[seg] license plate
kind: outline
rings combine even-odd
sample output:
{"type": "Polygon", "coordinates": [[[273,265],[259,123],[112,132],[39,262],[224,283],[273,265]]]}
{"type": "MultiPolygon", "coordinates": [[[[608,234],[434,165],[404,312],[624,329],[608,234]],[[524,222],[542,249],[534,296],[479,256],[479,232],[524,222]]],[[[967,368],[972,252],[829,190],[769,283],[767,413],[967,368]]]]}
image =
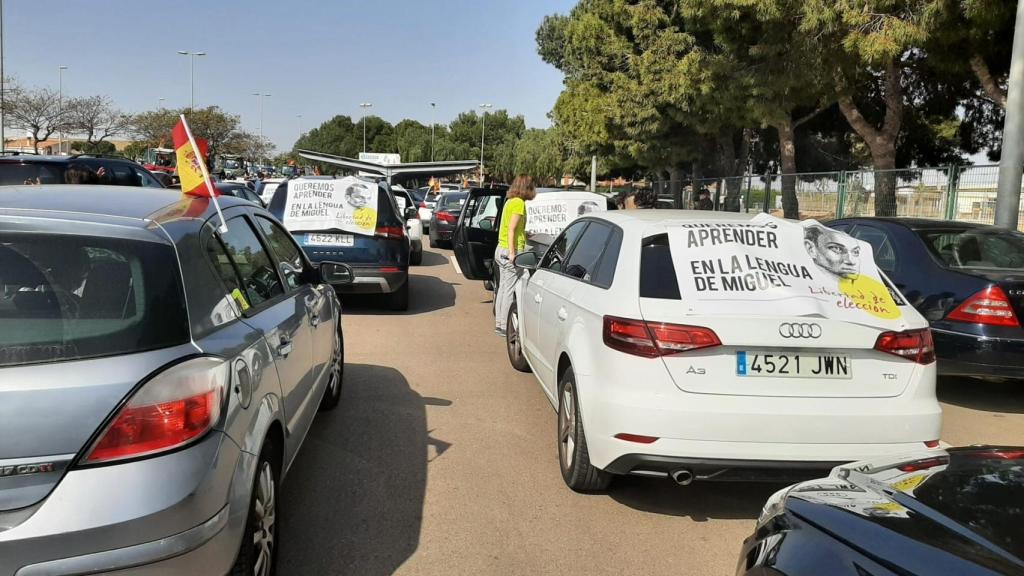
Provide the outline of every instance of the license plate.
{"type": "Polygon", "coordinates": [[[774,353],[743,351],[738,351],[736,357],[736,372],[738,376],[765,377],[778,377],[844,379],[852,379],[852,363],[848,355],[825,355],[794,353],[774,353]]]}
{"type": "Polygon", "coordinates": [[[310,246],[331,246],[350,247],[354,245],[354,239],[353,235],[345,234],[306,234],[304,244],[310,246]]]}

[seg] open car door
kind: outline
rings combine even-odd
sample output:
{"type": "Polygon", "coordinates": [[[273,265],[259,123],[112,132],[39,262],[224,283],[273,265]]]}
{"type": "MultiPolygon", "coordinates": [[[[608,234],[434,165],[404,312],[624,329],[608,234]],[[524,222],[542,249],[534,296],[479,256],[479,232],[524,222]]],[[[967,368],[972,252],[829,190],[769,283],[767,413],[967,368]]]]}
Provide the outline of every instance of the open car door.
{"type": "Polygon", "coordinates": [[[467,279],[476,280],[490,280],[492,276],[492,268],[493,256],[497,246],[501,212],[505,199],[507,188],[472,188],[463,206],[452,238],[453,248],[460,268],[467,279]]]}

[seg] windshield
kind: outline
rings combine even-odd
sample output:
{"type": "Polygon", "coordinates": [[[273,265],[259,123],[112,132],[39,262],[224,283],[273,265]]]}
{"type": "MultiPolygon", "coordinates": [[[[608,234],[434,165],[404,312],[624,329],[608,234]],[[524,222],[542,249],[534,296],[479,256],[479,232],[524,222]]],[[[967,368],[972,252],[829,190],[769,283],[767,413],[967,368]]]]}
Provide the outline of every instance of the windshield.
{"type": "Polygon", "coordinates": [[[175,254],[172,247],[153,243],[104,238],[47,234],[16,234],[0,232],[0,366],[67,360],[130,353],[176,345],[189,341],[187,318],[175,254]]]}
{"type": "Polygon", "coordinates": [[[1020,233],[987,229],[966,229],[956,230],[945,229],[918,231],[918,235],[924,240],[930,250],[950,268],[1002,269],[1017,270],[1024,269],[1024,236],[1020,233]]]}

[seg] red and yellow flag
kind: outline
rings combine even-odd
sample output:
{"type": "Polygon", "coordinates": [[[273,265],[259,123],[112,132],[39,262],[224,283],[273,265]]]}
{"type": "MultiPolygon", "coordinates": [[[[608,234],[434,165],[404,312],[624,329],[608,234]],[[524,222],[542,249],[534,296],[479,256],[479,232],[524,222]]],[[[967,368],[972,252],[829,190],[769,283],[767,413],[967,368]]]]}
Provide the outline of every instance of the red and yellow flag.
{"type": "Polygon", "coordinates": [[[219,195],[219,191],[214,186],[209,190],[204,179],[202,162],[204,162],[208,151],[208,146],[206,140],[198,138],[195,139],[198,152],[194,150],[190,142],[183,122],[179,120],[172,132],[172,137],[177,159],[177,168],[182,190],[185,194],[197,196],[208,196],[219,195]]]}

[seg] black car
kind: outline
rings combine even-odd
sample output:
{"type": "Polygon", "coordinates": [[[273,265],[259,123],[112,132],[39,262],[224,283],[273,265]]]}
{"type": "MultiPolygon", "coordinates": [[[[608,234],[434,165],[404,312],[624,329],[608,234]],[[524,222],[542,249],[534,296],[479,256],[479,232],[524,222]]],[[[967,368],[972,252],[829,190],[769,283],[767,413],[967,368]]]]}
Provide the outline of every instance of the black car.
{"type": "Polygon", "coordinates": [[[165,186],[141,165],[124,157],[109,155],[94,155],[50,156],[5,152],[0,155],[0,185],[35,185],[66,184],[65,173],[72,164],[82,165],[97,173],[97,184],[108,185],[160,188],[165,186]]]}
{"type": "Polygon", "coordinates": [[[1024,234],[990,226],[959,222],[903,218],[856,218],[833,221],[828,225],[871,244],[876,262],[913,306],[931,323],[940,374],[995,378],[1021,378],[1024,364],[1024,333],[1019,320],[1024,311],[1024,234]]]}
{"type": "Polygon", "coordinates": [[[429,243],[432,248],[451,245],[452,236],[462,208],[469,194],[467,191],[447,192],[443,193],[437,200],[429,226],[429,243]]]}
{"type": "MultiPolygon", "coordinates": [[[[386,182],[367,182],[378,187],[377,220],[374,235],[352,234],[335,229],[319,230],[289,230],[312,262],[335,261],[350,265],[354,274],[353,282],[334,286],[338,294],[388,294],[388,306],[394,310],[407,310],[409,301],[408,271],[410,263],[410,242],[406,231],[405,220],[414,217],[415,208],[407,208],[407,214],[401,214],[386,182]]],[[[284,213],[290,188],[289,184],[303,179],[294,179],[278,186],[267,208],[278,219],[284,221],[284,213]]]]}
{"type": "Polygon", "coordinates": [[[216,182],[215,186],[221,194],[233,196],[253,203],[261,207],[265,206],[259,195],[255,191],[244,183],[236,182],[216,182]]]}
{"type": "Polygon", "coordinates": [[[836,467],[828,478],[801,483],[777,492],[767,501],[753,535],[745,540],[736,574],[747,576],[867,576],[1024,574],[1024,448],[968,447],[929,452],[919,458],[899,458],[855,463],[836,467]]]}

